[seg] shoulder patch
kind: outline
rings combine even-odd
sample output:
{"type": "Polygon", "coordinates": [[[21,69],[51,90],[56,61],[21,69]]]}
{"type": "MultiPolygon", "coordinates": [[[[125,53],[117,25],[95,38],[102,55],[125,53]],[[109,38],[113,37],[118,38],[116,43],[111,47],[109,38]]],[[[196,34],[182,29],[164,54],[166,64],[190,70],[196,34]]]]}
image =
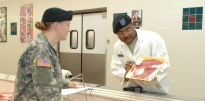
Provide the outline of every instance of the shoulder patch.
{"type": "Polygon", "coordinates": [[[37,66],[39,66],[50,67],[51,62],[49,61],[51,60],[43,59],[38,59],[37,62],[37,66]]]}

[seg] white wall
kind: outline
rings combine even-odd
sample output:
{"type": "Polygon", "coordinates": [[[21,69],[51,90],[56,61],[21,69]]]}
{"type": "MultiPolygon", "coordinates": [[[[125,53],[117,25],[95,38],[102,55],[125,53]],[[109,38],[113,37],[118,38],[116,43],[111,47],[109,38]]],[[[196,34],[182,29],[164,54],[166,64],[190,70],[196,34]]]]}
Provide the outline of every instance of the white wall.
{"type": "MultiPolygon", "coordinates": [[[[23,50],[29,45],[27,44],[20,44],[19,40],[20,30],[19,26],[20,20],[19,13],[20,9],[20,5],[31,3],[35,4],[34,5],[34,22],[40,21],[43,13],[47,8],[52,7],[59,7],[68,10],[78,10],[89,9],[94,8],[107,7],[107,32],[106,37],[111,40],[110,44],[106,44],[107,50],[107,86],[111,86],[120,87],[120,83],[110,72],[111,57],[113,53],[113,49],[114,43],[118,40],[117,36],[113,34],[112,29],[113,13],[127,12],[128,15],[131,15],[131,10],[135,10],[142,9],[142,20],[143,20],[141,29],[150,30],[154,31],[161,35],[164,40],[165,40],[169,55],[171,64],[170,75],[171,83],[172,87],[173,95],[178,95],[191,97],[204,98],[205,90],[205,79],[202,77],[205,76],[205,26],[203,25],[202,30],[182,30],[182,9],[188,7],[192,7],[205,6],[205,0],[56,0],[6,0],[9,2],[0,2],[0,7],[7,7],[8,16],[7,25],[8,39],[7,43],[0,43],[0,73],[16,74],[17,66],[18,59],[23,50]],[[10,22],[17,22],[18,26],[16,27],[18,32],[16,36],[10,36],[10,22]]],[[[34,28],[34,39],[40,31],[34,28]]],[[[203,10],[203,14],[205,14],[205,10],[203,10]]],[[[202,21],[205,23],[205,20],[202,21]]]]}

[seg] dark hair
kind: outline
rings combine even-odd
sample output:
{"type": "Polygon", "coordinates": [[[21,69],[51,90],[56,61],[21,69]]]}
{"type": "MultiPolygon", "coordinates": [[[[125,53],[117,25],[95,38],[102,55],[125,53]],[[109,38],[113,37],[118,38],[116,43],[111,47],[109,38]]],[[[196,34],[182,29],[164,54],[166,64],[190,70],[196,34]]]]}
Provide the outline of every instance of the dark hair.
{"type": "Polygon", "coordinates": [[[36,22],[35,25],[36,28],[40,30],[45,31],[49,29],[50,27],[54,22],[36,22]]]}

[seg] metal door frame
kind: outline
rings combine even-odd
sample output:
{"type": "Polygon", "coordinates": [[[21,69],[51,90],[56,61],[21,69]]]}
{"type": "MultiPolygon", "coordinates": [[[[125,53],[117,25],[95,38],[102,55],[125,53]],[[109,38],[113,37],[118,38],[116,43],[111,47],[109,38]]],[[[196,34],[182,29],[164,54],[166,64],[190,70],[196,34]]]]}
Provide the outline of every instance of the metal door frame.
{"type": "MultiPolygon", "coordinates": [[[[83,26],[83,14],[89,14],[94,13],[107,12],[107,7],[104,7],[100,8],[95,8],[91,9],[77,10],[73,11],[74,13],[74,15],[81,14],[82,14],[82,24],[83,26]]],[[[81,35],[81,73],[82,73],[82,62],[83,48],[83,35],[81,35]]],[[[60,59],[60,42],[58,42],[57,45],[57,51],[59,55],[59,61],[60,59]]],[[[107,64],[107,52],[105,52],[105,72],[106,70],[107,66],[106,62],[107,64]]],[[[83,27],[82,25],[81,28],[81,34],[83,33],[83,27]]],[[[106,85],[106,81],[105,79],[105,83],[106,85]]],[[[106,77],[105,78],[106,80],[106,77]]],[[[82,83],[82,80],[81,81],[82,83]]]]}
{"type": "MultiPolygon", "coordinates": [[[[107,7],[104,7],[100,8],[95,8],[91,9],[77,10],[73,11],[74,13],[74,15],[81,14],[82,14],[82,18],[83,16],[83,14],[93,13],[106,12],[107,12],[107,7]]],[[[60,42],[58,42],[57,47],[57,51],[59,55],[59,60],[60,58],[60,42]]],[[[81,54],[82,52],[82,44],[81,46],[81,54]]],[[[82,42],[84,40],[80,41],[82,42]]],[[[81,30],[83,29],[82,27],[81,30]]],[[[82,35],[81,38],[82,39],[82,35]]],[[[82,34],[82,31],[81,32],[82,34]]],[[[82,60],[81,61],[82,63],[82,60]]]]}

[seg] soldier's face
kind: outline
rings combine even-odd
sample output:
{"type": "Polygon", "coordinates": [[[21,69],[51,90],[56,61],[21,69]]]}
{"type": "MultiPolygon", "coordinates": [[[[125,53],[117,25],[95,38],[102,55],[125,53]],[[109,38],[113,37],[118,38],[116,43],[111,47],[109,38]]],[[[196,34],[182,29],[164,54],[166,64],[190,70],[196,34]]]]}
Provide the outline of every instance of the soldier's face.
{"type": "Polygon", "coordinates": [[[118,38],[123,42],[129,45],[130,44],[132,43],[136,36],[136,32],[133,25],[132,24],[131,22],[130,24],[125,27],[121,29],[117,32],[118,38]]]}
{"type": "Polygon", "coordinates": [[[71,33],[70,25],[71,21],[62,21],[61,23],[60,21],[59,28],[59,32],[60,36],[59,34],[61,40],[67,40],[67,35],[70,31],[71,33]]]}

